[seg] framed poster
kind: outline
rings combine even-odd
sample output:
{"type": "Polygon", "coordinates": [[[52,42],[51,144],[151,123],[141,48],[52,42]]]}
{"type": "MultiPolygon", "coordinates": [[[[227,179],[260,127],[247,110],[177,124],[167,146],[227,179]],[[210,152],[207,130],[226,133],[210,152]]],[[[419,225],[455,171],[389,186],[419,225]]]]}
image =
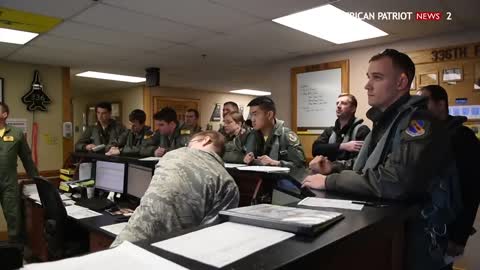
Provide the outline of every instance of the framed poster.
{"type": "Polygon", "coordinates": [[[474,80],[474,89],[476,90],[480,90],[480,62],[476,63],[475,63],[474,80]]]}
{"type": "Polygon", "coordinates": [[[463,70],[464,69],[456,67],[458,68],[452,68],[444,69],[443,72],[442,81],[445,82],[450,82],[459,81],[463,80],[463,70]]]}
{"type": "Polygon", "coordinates": [[[0,77],[0,102],[4,102],[4,79],[0,77]]]}

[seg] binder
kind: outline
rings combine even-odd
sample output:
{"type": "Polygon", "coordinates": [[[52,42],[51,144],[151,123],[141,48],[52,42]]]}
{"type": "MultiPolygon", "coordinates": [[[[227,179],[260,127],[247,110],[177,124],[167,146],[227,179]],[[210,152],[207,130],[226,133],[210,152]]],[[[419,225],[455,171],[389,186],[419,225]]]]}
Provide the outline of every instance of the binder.
{"type": "Polygon", "coordinates": [[[342,213],[328,211],[299,208],[265,204],[260,204],[251,206],[243,207],[222,211],[218,214],[223,218],[233,222],[274,229],[300,234],[312,236],[322,231],[332,224],[336,222],[344,217],[342,213]]]}

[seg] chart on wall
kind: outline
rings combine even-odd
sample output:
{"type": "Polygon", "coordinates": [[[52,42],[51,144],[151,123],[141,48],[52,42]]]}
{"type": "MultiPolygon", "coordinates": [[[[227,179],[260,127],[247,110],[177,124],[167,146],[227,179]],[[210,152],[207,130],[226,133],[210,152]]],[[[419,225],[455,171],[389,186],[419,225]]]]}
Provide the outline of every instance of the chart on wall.
{"type": "Polygon", "coordinates": [[[342,87],[341,68],[334,68],[336,69],[331,69],[297,74],[297,126],[300,128],[308,128],[327,127],[332,125],[336,119],[336,101],[339,95],[342,91],[342,87]]]}

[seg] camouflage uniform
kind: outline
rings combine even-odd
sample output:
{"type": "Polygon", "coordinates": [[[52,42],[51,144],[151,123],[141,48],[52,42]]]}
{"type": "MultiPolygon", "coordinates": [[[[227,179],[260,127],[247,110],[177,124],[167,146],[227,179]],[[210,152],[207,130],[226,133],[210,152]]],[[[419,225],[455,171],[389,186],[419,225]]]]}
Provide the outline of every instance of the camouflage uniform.
{"type": "Polygon", "coordinates": [[[166,154],[158,163],[150,185],[137,208],[124,229],[117,237],[111,246],[115,246],[126,240],[132,242],[154,238],[160,234],[173,232],[194,227],[212,222],[216,219],[219,211],[237,207],[239,200],[239,191],[233,179],[224,168],[222,160],[217,154],[196,149],[188,148],[181,148],[166,154]]]}
{"type": "Polygon", "coordinates": [[[75,151],[86,151],[85,147],[89,144],[93,144],[98,145],[105,144],[105,152],[109,150],[110,147],[114,146],[118,146],[118,139],[123,133],[127,131],[124,125],[112,119],[105,130],[102,128],[101,124],[97,122],[96,125],[87,127],[86,131],[82,135],[75,145],[75,151]]]}
{"type": "Polygon", "coordinates": [[[7,222],[9,239],[12,241],[17,241],[20,235],[21,221],[22,221],[20,209],[20,192],[17,180],[17,154],[20,158],[29,177],[38,176],[38,171],[32,159],[30,149],[22,130],[12,126],[6,125],[4,134],[0,141],[0,202],[7,222]]]}
{"type": "Polygon", "coordinates": [[[154,156],[155,150],[159,147],[166,148],[167,152],[173,150],[183,147],[187,146],[191,135],[191,131],[182,125],[178,125],[174,132],[171,136],[161,135],[157,130],[152,137],[144,141],[142,148],[141,146],[140,155],[143,156],[154,156]]]}
{"type": "Polygon", "coordinates": [[[149,126],[144,126],[140,132],[136,134],[130,129],[122,134],[118,140],[121,151],[121,155],[128,156],[140,156],[142,146],[144,141],[148,140],[153,136],[153,132],[149,126]]]}
{"type": "Polygon", "coordinates": [[[297,135],[288,128],[284,126],[284,121],[277,119],[275,125],[266,142],[264,139],[260,131],[255,131],[255,142],[253,148],[251,147],[252,143],[247,143],[247,152],[253,152],[256,157],[264,155],[268,155],[271,159],[280,161],[280,166],[284,167],[288,167],[292,170],[302,169],[305,168],[306,159],[303,148],[297,135]]]}

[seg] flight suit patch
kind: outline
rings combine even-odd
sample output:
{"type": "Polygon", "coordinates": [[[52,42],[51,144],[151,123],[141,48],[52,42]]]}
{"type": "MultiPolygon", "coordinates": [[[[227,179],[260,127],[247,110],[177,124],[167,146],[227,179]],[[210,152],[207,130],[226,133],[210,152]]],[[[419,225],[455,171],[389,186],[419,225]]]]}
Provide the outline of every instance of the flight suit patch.
{"type": "Polygon", "coordinates": [[[154,135],[152,134],[148,135],[144,135],[143,139],[145,140],[149,139],[154,135]]]}
{"type": "Polygon", "coordinates": [[[297,136],[294,132],[290,132],[288,135],[288,139],[293,143],[296,143],[298,141],[298,137],[297,136]]]}
{"type": "Polygon", "coordinates": [[[425,134],[425,121],[421,120],[411,120],[409,125],[405,131],[406,133],[412,137],[416,137],[421,136],[425,134]]]}
{"type": "Polygon", "coordinates": [[[181,135],[190,135],[191,131],[190,133],[190,130],[186,129],[188,130],[182,130],[180,131],[181,135]]]}
{"type": "Polygon", "coordinates": [[[13,142],[14,141],[14,137],[12,136],[3,136],[3,141],[6,142],[13,142]]]}

